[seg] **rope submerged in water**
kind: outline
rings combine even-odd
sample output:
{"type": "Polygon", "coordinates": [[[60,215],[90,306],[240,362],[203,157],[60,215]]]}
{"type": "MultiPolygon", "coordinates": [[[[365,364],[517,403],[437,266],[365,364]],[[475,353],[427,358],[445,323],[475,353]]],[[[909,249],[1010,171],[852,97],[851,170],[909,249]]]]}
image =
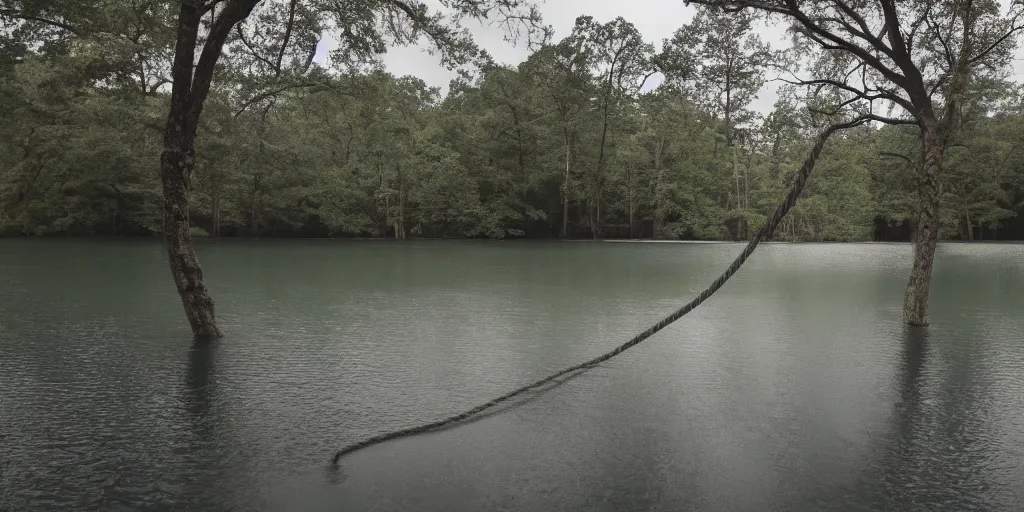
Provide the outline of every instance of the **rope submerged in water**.
{"type": "Polygon", "coordinates": [[[801,194],[815,164],[829,137],[838,130],[862,124],[865,119],[858,119],[850,122],[830,126],[820,134],[805,161],[795,176],[795,180],[785,199],[778,207],[770,219],[759,229],[736,259],[714,282],[699,295],[683,306],[613,350],[589,360],[567,368],[460,413],[433,422],[381,434],[346,446],[335,453],[332,460],[334,466],[345,455],[364,448],[398,438],[428,432],[469,418],[532,389],[539,387],[567,374],[597,365],[614,357],[642,342],[696,308],[722,287],[726,281],[734,275],[753,252],[762,239],[769,237],[782,219],[795,204],[801,194]]]}

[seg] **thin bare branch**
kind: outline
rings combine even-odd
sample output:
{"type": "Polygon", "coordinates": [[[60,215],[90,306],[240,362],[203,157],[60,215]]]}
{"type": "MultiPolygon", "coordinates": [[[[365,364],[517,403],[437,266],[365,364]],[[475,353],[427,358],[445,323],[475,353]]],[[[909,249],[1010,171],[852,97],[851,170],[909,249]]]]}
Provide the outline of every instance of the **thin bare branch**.
{"type": "Polygon", "coordinates": [[[853,99],[844,104],[849,104],[855,101],[860,100],[872,101],[877,100],[886,100],[894,102],[904,108],[909,112],[913,112],[913,105],[906,99],[891,91],[880,89],[870,89],[866,87],[859,89],[848,84],[842,81],[830,79],[816,79],[808,80],[798,79],[795,81],[779,78],[778,80],[788,84],[808,87],[815,86],[823,87],[824,86],[831,86],[854,95],[853,99]]]}
{"type": "Polygon", "coordinates": [[[349,94],[339,89],[332,83],[325,81],[306,81],[308,82],[286,84],[260,93],[246,100],[243,104],[233,115],[233,117],[238,117],[253,105],[269,98],[275,98],[282,93],[294,89],[321,87],[341,95],[345,95],[349,94]]]}
{"type": "Polygon", "coordinates": [[[253,57],[267,65],[271,69],[275,69],[274,63],[259,54],[249,41],[245,37],[241,23],[235,26],[236,32],[239,39],[250,52],[253,57]]]}
{"type": "Polygon", "coordinates": [[[232,27],[249,16],[255,5],[261,0],[228,0],[224,8],[214,21],[212,25],[194,72],[189,99],[188,118],[193,127],[199,117],[206,96],[210,88],[216,63],[221,53],[225,41],[232,27]]]}
{"type": "Polygon", "coordinates": [[[423,31],[434,40],[440,39],[439,35],[436,34],[428,29],[427,25],[413,9],[410,5],[400,0],[385,0],[390,4],[405,13],[413,23],[416,28],[423,31]]]}
{"type": "Polygon", "coordinates": [[[919,171],[918,165],[905,155],[899,153],[891,152],[880,152],[878,156],[885,156],[897,158],[901,159],[907,162],[915,171],[919,171]]]}
{"type": "Polygon", "coordinates": [[[936,38],[940,43],[943,49],[943,55],[949,68],[952,69],[955,65],[953,53],[947,41],[947,38],[943,36],[942,32],[936,24],[929,17],[925,17],[925,22],[928,26],[930,31],[934,34],[936,38]]]}
{"type": "Polygon", "coordinates": [[[280,76],[281,70],[282,62],[288,46],[293,30],[297,5],[298,0],[291,0],[289,10],[289,16],[284,36],[273,68],[275,72],[275,76],[280,76]]]}
{"type": "Polygon", "coordinates": [[[843,0],[832,0],[845,14],[853,19],[859,26],[861,30],[856,30],[846,21],[839,18],[834,18],[852,34],[866,41],[874,48],[889,57],[893,58],[893,50],[884,44],[884,42],[878,37],[873,36],[865,19],[861,16],[843,0]]]}
{"type": "Polygon", "coordinates": [[[1005,42],[1016,33],[1024,29],[1024,25],[1014,25],[1006,33],[984,50],[968,60],[968,64],[973,64],[983,59],[1005,42]]]}
{"type": "Polygon", "coordinates": [[[40,23],[67,31],[77,36],[81,36],[85,35],[85,30],[74,26],[65,22],[33,15],[14,9],[0,9],[0,17],[6,17],[40,23]]]}
{"type": "Polygon", "coordinates": [[[810,18],[801,8],[799,0],[785,0],[781,3],[769,3],[762,0],[733,0],[725,2],[713,0],[689,0],[693,3],[718,7],[730,12],[736,12],[745,8],[750,8],[784,15],[794,20],[803,28],[801,32],[827,50],[839,50],[852,54],[879,72],[887,79],[903,88],[907,88],[907,79],[904,75],[888,66],[864,47],[834,34],[810,18]]]}
{"type": "Polygon", "coordinates": [[[304,87],[312,87],[319,84],[311,83],[305,83],[301,84],[288,84],[257,94],[245,101],[242,105],[233,115],[233,117],[238,117],[250,107],[255,104],[266,99],[274,97],[281,93],[292,89],[304,87]]]}

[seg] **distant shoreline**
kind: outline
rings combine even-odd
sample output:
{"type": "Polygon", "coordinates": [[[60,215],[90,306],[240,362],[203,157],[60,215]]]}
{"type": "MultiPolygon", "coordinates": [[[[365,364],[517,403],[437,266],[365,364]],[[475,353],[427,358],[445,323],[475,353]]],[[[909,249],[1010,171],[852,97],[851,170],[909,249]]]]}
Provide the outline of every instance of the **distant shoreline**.
{"type": "MultiPolygon", "coordinates": [[[[205,243],[211,241],[247,241],[262,240],[285,241],[308,241],[312,240],[366,242],[427,242],[499,242],[510,243],[533,242],[598,243],[642,244],[684,244],[693,245],[730,244],[746,244],[749,240],[682,240],[609,238],[605,239],[575,238],[570,239],[552,238],[506,238],[502,239],[482,238],[445,238],[417,237],[400,240],[392,238],[368,237],[275,237],[271,236],[255,237],[233,236],[229,237],[194,236],[193,240],[198,243],[205,243]]],[[[91,240],[96,241],[163,240],[160,235],[144,236],[84,235],[34,235],[0,236],[0,241],[7,240],[91,240]]],[[[811,244],[890,245],[911,245],[913,241],[881,241],[865,240],[863,241],[762,241],[761,244],[783,245],[811,244]]],[[[1024,244],[1024,240],[940,240],[939,244],[1024,244]]]]}

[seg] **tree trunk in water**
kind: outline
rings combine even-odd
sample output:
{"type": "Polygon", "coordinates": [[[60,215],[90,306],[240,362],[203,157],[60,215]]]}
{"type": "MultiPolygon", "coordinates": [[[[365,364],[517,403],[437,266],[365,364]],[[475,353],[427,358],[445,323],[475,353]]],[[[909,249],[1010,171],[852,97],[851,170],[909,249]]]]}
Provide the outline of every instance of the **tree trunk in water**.
{"type": "Polygon", "coordinates": [[[193,247],[188,208],[188,189],[187,178],[191,173],[195,162],[193,148],[165,147],[161,157],[161,169],[164,197],[163,213],[165,242],[173,277],[187,317],[195,337],[202,339],[219,338],[221,334],[216,324],[214,310],[214,302],[203,281],[203,274],[193,247]]]}
{"type": "Polygon", "coordinates": [[[906,289],[903,310],[904,322],[913,326],[925,326],[929,324],[928,305],[932,268],[939,234],[941,186],[939,179],[944,149],[935,127],[926,127],[923,134],[923,143],[924,149],[920,192],[921,198],[921,209],[919,213],[915,239],[913,267],[906,289]]]}
{"type": "Polygon", "coordinates": [[[194,336],[199,339],[210,339],[222,336],[215,322],[214,303],[203,282],[203,274],[193,247],[190,230],[188,194],[192,172],[195,165],[195,137],[204,102],[210,89],[215,68],[225,42],[232,28],[238,23],[248,17],[259,0],[238,0],[223,3],[223,9],[218,13],[214,8],[208,9],[212,20],[199,59],[195,59],[199,28],[204,12],[204,3],[197,0],[177,2],[180,6],[173,62],[171,69],[172,85],[170,103],[161,156],[161,174],[164,198],[163,206],[164,236],[173,278],[194,336]]]}

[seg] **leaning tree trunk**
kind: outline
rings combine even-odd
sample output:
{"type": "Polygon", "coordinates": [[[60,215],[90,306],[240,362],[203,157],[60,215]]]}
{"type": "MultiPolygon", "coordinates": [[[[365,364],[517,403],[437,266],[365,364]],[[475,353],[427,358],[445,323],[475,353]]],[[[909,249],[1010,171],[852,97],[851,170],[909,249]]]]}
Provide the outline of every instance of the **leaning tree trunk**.
{"type": "Polygon", "coordinates": [[[187,317],[195,337],[207,339],[220,337],[221,333],[215,324],[214,303],[203,281],[203,274],[193,246],[188,208],[188,190],[187,177],[191,175],[195,162],[193,148],[183,148],[179,146],[166,148],[161,155],[161,168],[164,196],[164,235],[172,274],[187,317]]]}
{"type": "Polygon", "coordinates": [[[928,307],[932,269],[939,235],[941,186],[939,178],[944,151],[943,145],[935,128],[927,127],[923,134],[923,164],[921,170],[921,185],[919,190],[921,198],[921,209],[919,213],[915,241],[913,265],[905,293],[903,315],[905,323],[915,326],[925,326],[929,324],[928,307]]]}
{"type": "Polygon", "coordinates": [[[214,303],[203,282],[203,274],[193,247],[190,230],[188,193],[195,164],[195,142],[199,118],[212,81],[214,71],[225,41],[234,26],[249,16],[259,0],[228,0],[209,4],[201,0],[181,0],[173,61],[171,72],[172,84],[169,113],[164,136],[164,147],[161,156],[161,170],[164,198],[163,209],[165,242],[172,274],[194,336],[199,339],[216,338],[222,336],[215,322],[214,303]],[[203,16],[208,13],[212,20],[199,59],[195,60],[199,28],[203,16]]]}

